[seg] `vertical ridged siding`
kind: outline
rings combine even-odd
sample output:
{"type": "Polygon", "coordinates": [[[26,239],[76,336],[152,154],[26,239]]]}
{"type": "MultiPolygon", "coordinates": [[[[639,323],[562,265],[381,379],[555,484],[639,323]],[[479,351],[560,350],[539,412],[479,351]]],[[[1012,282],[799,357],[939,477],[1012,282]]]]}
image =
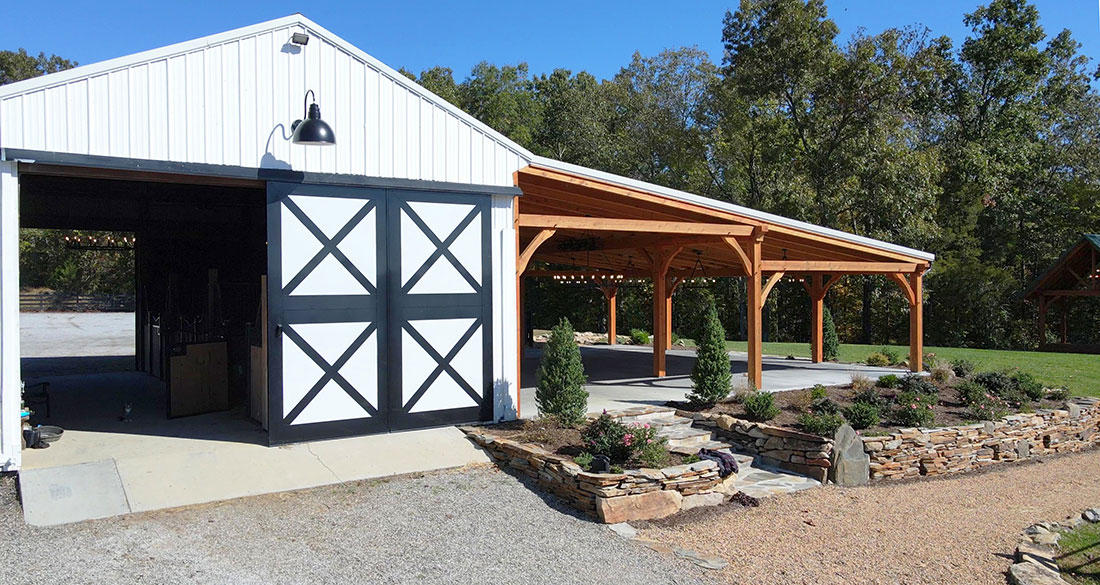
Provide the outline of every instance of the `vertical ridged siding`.
{"type": "Polygon", "coordinates": [[[357,51],[299,22],[184,51],[133,62],[114,68],[0,97],[0,146],[70,153],[250,167],[290,167],[294,170],[492,185],[512,185],[512,173],[526,164],[524,151],[438,103],[439,99],[384,66],[358,55],[357,51]],[[323,118],[335,129],[336,147],[295,147],[288,142],[290,122],[303,116],[303,95],[308,88],[316,92],[323,118]],[[296,30],[311,34],[309,44],[299,49],[286,43],[296,30]]]}

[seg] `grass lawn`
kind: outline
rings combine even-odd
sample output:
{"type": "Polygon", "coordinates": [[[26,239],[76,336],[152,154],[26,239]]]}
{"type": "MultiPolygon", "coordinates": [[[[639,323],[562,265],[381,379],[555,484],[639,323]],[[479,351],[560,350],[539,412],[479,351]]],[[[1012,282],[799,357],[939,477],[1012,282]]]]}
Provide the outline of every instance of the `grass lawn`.
{"type": "MultiPolygon", "coordinates": [[[[1048,386],[1069,388],[1071,394],[1100,397],[1100,356],[1093,355],[1040,352],[973,349],[940,347],[926,347],[925,352],[945,360],[965,359],[973,362],[978,370],[997,370],[1017,368],[1034,376],[1048,386]]],[[[764,355],[810,357],[809,343],[787,343],[770,342],[762,344],[764,355]]],[[[841,344],[839,352],[839,361],[847,363],[862,363],[870,354],[881,349],[882,345],[841,344]]],[[[728,341],[726,346],[735,351],[747,351],[747,343],[743,341],[728,341]]],[[[908,356],[908,346],[890,346],[903,358],[908,356]]]]}
{"type": "Polygon", "coordinates": [[[1100,584],[1100,524],[1086,524],[1074,530],[1063,535],[1059,542],[1059,547],[1063,556],[1058,557],[1058,563],[1064,577],[1072,583],[1083,585],[1090,584],[1100,584]]]}

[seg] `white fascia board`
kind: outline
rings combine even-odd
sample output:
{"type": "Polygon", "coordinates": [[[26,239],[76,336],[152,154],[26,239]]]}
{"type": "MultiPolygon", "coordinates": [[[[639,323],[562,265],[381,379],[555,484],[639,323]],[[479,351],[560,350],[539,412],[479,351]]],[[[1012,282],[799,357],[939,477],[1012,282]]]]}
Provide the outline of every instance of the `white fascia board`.
{"type": "Polygon", "coordinates": [[[721,211],[735,213],[746,217],[779,225],[907,256],[930,262],[936,258],[934,254],[801,221],[792,219],[718,200],[629,178],[539,156],[535,156],[531,161],[532,165],[540,166],[588,177],[600,181],[649,192],[721,211]]]}

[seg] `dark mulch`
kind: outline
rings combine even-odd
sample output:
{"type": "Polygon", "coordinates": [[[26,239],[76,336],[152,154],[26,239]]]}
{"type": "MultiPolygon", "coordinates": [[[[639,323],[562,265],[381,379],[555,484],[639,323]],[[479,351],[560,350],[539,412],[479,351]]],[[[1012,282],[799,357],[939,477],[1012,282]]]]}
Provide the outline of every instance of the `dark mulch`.
{"type": "MultiPolygon", "coordinates": [[[[586,451],[581,437],[582,429],[558,426],[547,419],[529,419],[512,421],[480,427],[486,432],[495,436],[519,442],[534,444],[552,453],[572,458],[586,451]]],[[[669,453],[670,457],[669,465],[681,465],[685,458],[675,453],[669,453]]],[[[634,461],[622,467],[636,469],[644,466],[634,461]]]]}
{"type": "MultiPolygon", "coordinates": [[[[798,429],[798,418],[811,404],[811,389],[784,391],[774,393],[775,405],[780,408],[780,414],[775,418],[766,422],[771,425],[798,429]]],[[[971,416],[967,407],[959,401],[956,393],[951,386],[941,387],[938,404],[934,407],[936,427],[957,426],[977,422],[971,416]]],[[[704,408],[685,402],[668,401],[667,406],[689,411],[731,415],[737,418],[749,419],[740,401],[728,400],[709,408],[704,408]]],[[[853,393],[851,385],[826,387],[827,397],[844,409],[852,404],[851,397],[853,393]]],[[[894,424],[890,419],[889,406],[882,413],[883,420],[881,425],[860,431],[864,435],[890,434],[903,425],[894,424]]],[[[879,394],[891,405],[898,390],[878,388],[879,394]]],[[[1029,405],[1033,409],[1060,407],[1060,403],[1046,400],[1029,405]]]]}

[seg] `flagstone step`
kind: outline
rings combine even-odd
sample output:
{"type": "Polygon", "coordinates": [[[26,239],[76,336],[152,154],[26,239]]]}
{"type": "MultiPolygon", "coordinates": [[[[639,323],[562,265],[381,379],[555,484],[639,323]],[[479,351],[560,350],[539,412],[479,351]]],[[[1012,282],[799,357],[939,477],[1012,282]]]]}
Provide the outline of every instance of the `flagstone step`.
{"type": "Polygon", "coordinates": [[[709,441],[699,442],[689,444],[670,447],[668,451],[684,456],[693,455],[697,455],[700,449],[708,449],[717,451],[722,450],[729,450],[732,445],[720,441],[710,440],[709,441]]]}

